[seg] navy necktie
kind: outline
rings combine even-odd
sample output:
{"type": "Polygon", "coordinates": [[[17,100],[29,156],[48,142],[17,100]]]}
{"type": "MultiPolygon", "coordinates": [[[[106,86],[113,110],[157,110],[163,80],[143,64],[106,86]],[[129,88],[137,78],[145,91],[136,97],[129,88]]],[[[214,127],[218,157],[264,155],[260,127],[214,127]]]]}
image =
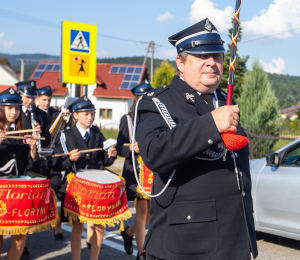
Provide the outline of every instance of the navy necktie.
{"type": "Polygon", "coordinates": [[[85,134],[85,141],[87,145],[89,141],[89,135],[87,131],[85,134]]]}
{"type": "Polygon", "coordinates": [[[208,93],[210,94],[201,94],[201,96],[206,102],[210,109],[213,110],[215,109],[213,103],[213,95],[215,94],[211,93],[208,93]]]}

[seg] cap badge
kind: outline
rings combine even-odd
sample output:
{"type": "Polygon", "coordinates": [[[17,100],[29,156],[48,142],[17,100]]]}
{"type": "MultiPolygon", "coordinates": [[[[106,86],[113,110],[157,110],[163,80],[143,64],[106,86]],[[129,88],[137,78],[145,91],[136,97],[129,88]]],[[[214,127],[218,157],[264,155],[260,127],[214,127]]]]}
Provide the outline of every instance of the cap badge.
{"type": "Polygon", "coordinates": [[[88,101],[87,95],[86,97],[85,95],[83,99],[86,101],[88,101]]]}
{"type": "Polygon", "coordinates": [[[154,92],[150,92],[152,93],[148,93],[147,96],[153,96],[154,92]]]}
{"type": "Polygon", "coordinates": [[[185,93],[187,101],[188,100],[190,99],[192,102],[195,102],[194,95],[193,94],[185,93]]]}
{"type": "Polygon", "coordinates": [[[149,84],[149,82],[146,78],[145,83],[148,84],[149,84]]]}
{"type": "Polygon", "coordinates": [[[206,22],[204,26],[206,30],[211,31],[212,29],[212,27],[210,23],[209,24],[209,20],[210,19],[206,18],[206,22]]]}
{"type": "Polygon", "coordinates": [[[15,94],[15,92],[13,88],[10,88],[9,92],[11,95],[15,94]]]}
{"type": "Polygon", "coordinates": [[[4,97],[3,102],[6,102],[8,100],[5,98],[4,97]]]}
{"type": "Polygon", "coordinates": [[[32,86],[34,86],[34,82],[32,80],[31,85],[32,86]]]}
{"type": "Polygon", "coordinates": [[[140,91],[143,92],[144,90],[144,88],[141,88],[140,91]]]}

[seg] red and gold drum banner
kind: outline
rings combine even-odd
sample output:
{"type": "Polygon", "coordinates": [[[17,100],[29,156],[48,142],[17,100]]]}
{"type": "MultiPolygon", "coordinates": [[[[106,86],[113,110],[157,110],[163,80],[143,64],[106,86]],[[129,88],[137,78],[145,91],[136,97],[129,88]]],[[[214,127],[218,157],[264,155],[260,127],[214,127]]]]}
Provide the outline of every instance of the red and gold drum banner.
{"type": "Polygon", "coordinates": [[[28,233],[31,234],[49,229],[55,226],[57,222],[56,205],[56,197],[54,191],[49,188],[49,180],[23,181],[13,180],[9,180],[0,180],[0,235],[19,235],[28,233]]]}
{"type": "MultiPolygon", "coordinates": [[[[137,160],[140,165],[139,180],[140,183],[144,190],[150,195],[151,195],[153,180],[153,172],[147,168],[142,159],[140,155],[137,160]]],[[[139,198],[150,199],[150,197],[145,194],[140,188],[138,184],[136,189],[137,191],[137,195],[139,198]]]]}
{"type": "Polygon", "coordinates": [[[117,224],[132,217],[128,207],[125,189],[125,184],[121,178],[119,182],[106,184],[101,184],[76,177],[72,174],[71,179],[68,174],[68,183],[64,205],[64,210],[65,216],[68,216],[71,221],[77,222],[78,220],[83,223],[90,222],[104,226],[114,227],[117,224]]]}

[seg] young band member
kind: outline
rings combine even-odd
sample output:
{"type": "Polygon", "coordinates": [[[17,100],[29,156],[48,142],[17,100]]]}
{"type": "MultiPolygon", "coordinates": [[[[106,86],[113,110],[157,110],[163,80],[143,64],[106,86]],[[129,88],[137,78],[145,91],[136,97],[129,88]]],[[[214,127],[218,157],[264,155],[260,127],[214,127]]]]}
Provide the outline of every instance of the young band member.
{"type": "Polygon", "coordinates": [[[134,174],[133,167],[133,163],[137,163],[136,159],[139,155],[139,150],[137,142],[134,140],[132,140],[133,126],[133,113],[136,102],[145,94],[153,90],[147,79],[139,84],[131,90],[135,97],[129,113],[121,118],[120,123],[119,131],[116,148],[119,155],[126,158],[124,163],[123,172],[122,176],[125,178],[127,199],[130,201],[131,200],[137,199],[136,208],[136,214],[134,223],[131,227],[126,227],[125,231],[122,231],[121,234],[124,240],[124,247],[127,254],[131,255],[133,252],[133,244],[132,246],[133,234],[134,234],[138,249],[137,259],[142,260],[146,259],[145,253],[143,251],[143,246],[145,238],[145,225],[149,222],[150,218],[150,200],[138,197],[136,192],[137,184],[134,174]],[[136,144],[134,150],[136,155],[133,161],[132,157],[132,146],[124,146],[124,143],[131,143],[133,142],[136,144]]]}
{"type": "Polygon", "coordinates": [[[37,93],[36,82],[32,80],[30,81],[25,81],[19,82],[16,84],[17,88],[17,92],[21,95],[23,105],[22,108],[22,113],[24,125],[25,130],[26,129],[32,129],[31,119],[31,115],[30,106],[33,106],[33,115],[35,119],[39,124],[41,129],[41,136],[46,138],[45,139],[44,141],[41,141],[41,145],[42,147],[46,147],[49,145],[51,137],[47,125],[47,117],[46,113],[36,108],[34,103],[36,98],[38,94],[37,93]]]}
{"type": "MultiPolygon", "coordinates": [[[[17,139],[10,139],[4,134],[8,131],[21,130],[23,129],[22,106],[22,101],[20,95],[15,92],[12,87],[0,93],[0,167],[3,167],[7,162],[13,158],[17,160],[18,175],[26,175],[26,171],[29,170],[35,171],[39,168],[40,162],[37,156],[36,141],[32,139],[27,139],[23,140],[17,139]]],[[[19,259],[21,256],[25,245],[26,235],[20,235],[11,235],[11,245],[8,251],[6,260],[12,260],[19,259]]],[[[3,235],[0,235],[0,252],[3,244],[3,235]]],[[[15,167],[10,174],[16,175],[15,167]]],[[[36,124],[36,130],[39,131],[40,127],[36,124]]],[[[23,137],[30,137],[30,135],[26,135],[23,137]]],[[[33,134],[33,138],[38,136],[33,134]]],[[[5,174],[0,174],[0,176],[5,174]]]]}
{"type": "MultiPolygon", "coordinates": [[[[65,153],[64,146],[68,151],[73,153],[71,155],[54,158],[52,158],[52,169],[56,171],[66,171],[66,173],[62,186],[65,190],[67,185],[66,180],[68,174],[80,169],[104,169],[104,166],[109,166],[113,163],[117,155],[116,149],[112,147],[108,149],[108,152],[102,150],[95,152],[81,154],[80,150],[96,148],[103,148],[103,142],[106,140],[98,128],[92,125],[95,117],[95,107],[87,97],[83,96],[70,105],[69,109],[72,113],[75,120],[77,121],[75,125],[59,134],[55,141],[55,145],[54,154],[65,153]],[[61,138],[62,134],[66,139],[61,138]],[[110,158],[107,154],[111,154],[110,158]]],[[[72,229],[71,240],[72,260],[79,260],[81,252],[81,237],[83,229],[83,223],[77,223],[73,222],[72,229]]],[[[94,225],[95,229],[95,233],[91,241],[91,247],[90,260],[94,260],[98,259],[105,230],[105,227],[98,225],[94,225]]],[[[63,207],[62,206],[61,222],[67,222],[68,220],[64,215],[63,207]]],[[[64,205],[64,197],[61,204],[64,205]]]]}
{"type": "Polygon", "coordinates": [[[49,130],[59,114],[59,110],[52,107],[50,107],[52,95],[53,93],[50,86],[47,86],[37,89],[38,96],[36,99],[36,100],[38,103],[38,108],[46,113],[47,117],[47,126],[49,130]]]}

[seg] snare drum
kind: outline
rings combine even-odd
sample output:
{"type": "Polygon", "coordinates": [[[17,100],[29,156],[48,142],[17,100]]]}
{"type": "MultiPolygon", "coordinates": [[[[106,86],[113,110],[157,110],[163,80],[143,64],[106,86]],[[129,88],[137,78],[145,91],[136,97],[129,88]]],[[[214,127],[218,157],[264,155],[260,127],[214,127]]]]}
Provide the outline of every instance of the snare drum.
{"type": "Polygon", "coordinates": [[[108,171],[104,170],[82,170],[77,172],[76,176],[72,177],[68,182],[64,204],[64,214],[69,216],[69,220],[77,221],[78,220],[83,223],[90,222],[104,226],[114,227],[114,225],[126,220],[132,216],[129,210],[126,197],[124,180],[119,176],[108,171]]]}
{"type": "Polygon", "coordinates": [[[23,235],[27,233],[31,234],[49,229],[55,226],[57,222],[56,205],[56,196],[49,186],[49,180],[42,178],[37,174],[31,172],[31,176],[22,176],[18,177],[0,176],[0,235],[23,235]]]}

